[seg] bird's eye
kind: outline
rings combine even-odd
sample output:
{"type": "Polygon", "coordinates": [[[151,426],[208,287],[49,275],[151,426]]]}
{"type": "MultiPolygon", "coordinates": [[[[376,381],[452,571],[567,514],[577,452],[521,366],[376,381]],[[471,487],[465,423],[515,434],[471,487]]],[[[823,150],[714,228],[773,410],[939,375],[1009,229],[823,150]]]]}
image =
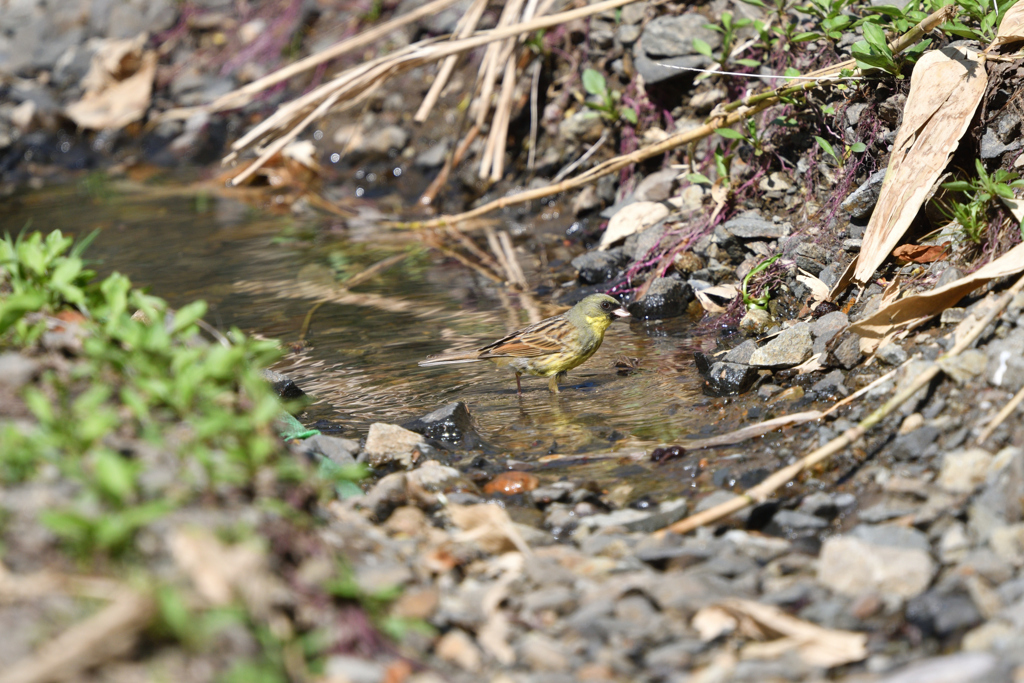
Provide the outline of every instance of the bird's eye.
{"type": "Polygon", "coordinates": [[[610,310],[611,306],[610,302],[604,301],[601,305],[602,309],[606,310],[610,310]]]}

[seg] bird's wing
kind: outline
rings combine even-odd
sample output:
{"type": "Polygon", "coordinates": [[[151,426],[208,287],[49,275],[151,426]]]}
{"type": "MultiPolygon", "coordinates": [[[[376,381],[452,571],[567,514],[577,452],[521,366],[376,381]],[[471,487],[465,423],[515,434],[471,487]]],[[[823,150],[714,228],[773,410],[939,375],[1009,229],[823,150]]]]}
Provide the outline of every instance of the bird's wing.
{"type": "Polygon", "coordinates": [[[569,338],[575,331],[562,316],[556,316],[539,322],[509,335],[481,349],[479,354],[481,358],[506,356],[515,357],[535,357],[548,355],[564,351],[569,338]]]}

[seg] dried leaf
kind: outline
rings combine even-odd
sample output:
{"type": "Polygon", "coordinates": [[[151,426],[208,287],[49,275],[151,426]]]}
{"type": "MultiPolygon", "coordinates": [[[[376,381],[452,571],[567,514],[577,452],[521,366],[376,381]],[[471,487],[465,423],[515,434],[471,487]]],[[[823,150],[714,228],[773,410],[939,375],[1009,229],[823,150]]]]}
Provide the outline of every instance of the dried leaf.
{"type": "Polygon", "coordinates": [[[742,649],[741,658],[761,658],[778,657],[791,650],[796,650],[802,660],[810,666],[829,668],[863,660],[867,657],[867,634],[825,628],[792,616],[777,607],[746,600],[730,599],[721,605],[735,616],[750,618],[765,630],[782,637],[765,643],[752,643],[742,649]]]}
{"type": "Polygon", "coordinates": [[[861,283],[866,283],[906,232],[960,142],[986,89],[985,57],[965,48],[948,47],[924,55],[915,66],[904,112],[904,120],[895,140],[889,165],[877,204],[865,233],[853,278],[861,283]]]}
{"type": "Polygon", "coordinates": [[[801,269],[796,277],[797,281],[807,286],[811,293],[811,300],[808,305],[813,308],[819,303],[826,300],[829,295],[829,287],[820,279],[801,269]]]}
{"type": "Polygon", "coordinates": [[[728,304],[732,302],[739,294],[739,290],[734,284],[725,284],[710,287],[694,292],[695,296],[706,312],[713,313],[724,313],[728,304]]]}
{"type": "Polygon", "coordinates": [[[1024,41],[1024,3],[1018,2],[1006,10],[1006,11],[997,31],[995,39],[987,51],[1002,45],[1017,42],[1024,41]]]}
{"type": "Polygon", "coordinates": [[[892,254],[899,264],[913,263],[924,264],[944,260],[948,257],[949,251],[949,241],[940,245],[920,245],[906,244],[898,246],[892,254]]]}
{"type": "MultiPolygon", "coordinates": [[[[157,55],[155,51],[148,51],[142,55],[139,67],[133,74],[119,81],[112,76],[100,90],[88,91],[80,100],[65,107],[65,114],[81,128],[96,130],[111,128],[121,128],[143,118],[150,105],[153,82],[157,65],[157,55]]],[[[102,80],[97,76],[96,82],[102,80]]]]}
{"type": "Polygon", "coordinates": [[[878,347],[883,338],[900,331],[912,330],[956,303],[978,287],[993,279],[1018,273],[1024,270],[1024,243],[1016,246],[1002,256],[969,275],[937,289],[903,298],[883,307],[871,316],[850,326],[849,330],[861,336],[861,348],[869,353],[878,347]]]}
{"type": "Polygon", "coordinates": [[[738,625],[737,619],[724,609],[713,605],[699,609],[691,621],[691,626],[697,631],[701,640],[705,642],[711,641],[721,636],[730,634],[735,631],[738,625]]]}
{"type": "Polygon", "coordinates": [[[474,541],[486,552],[497,554],[517,549],[525,555],[531,554],[531,550],[516,529],[506,511],[501,506],[489,504],[463,505],[452,504],[448,507],[453,524],[463,529],[463,533],[456,537],[456,541],[474,541]]]}
{"type": "Polygon", "coordinates": [[[627,205],[613,215],[601,239],[599,250],[606,250],[614,243],[655,224],[669,215],[669,209],[664,204],[657,202],[640,201],[627,205]]]}
{"type": "Polygon", "coordinates": [[[1012,198],[999,197],[1007,207],[1018,223],[1024,223],[1024,200],[1015,198],[1011,199],[1012,198]]]}

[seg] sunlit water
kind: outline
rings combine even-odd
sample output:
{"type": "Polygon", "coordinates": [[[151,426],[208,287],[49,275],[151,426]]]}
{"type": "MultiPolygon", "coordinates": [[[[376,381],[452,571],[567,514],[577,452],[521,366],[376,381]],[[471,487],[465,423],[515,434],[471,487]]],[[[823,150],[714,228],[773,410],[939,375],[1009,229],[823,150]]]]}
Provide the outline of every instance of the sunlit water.
{"type": "Polygon", "coordinates": [[[26,227],[84,235],[98,228],[100,233],[87,254],[101,274],[116,270],[177,306],[201,297],[211,305],[207,321],[222,328],[237,326],[247,332],[275,338],[297,349],[280,365],[315,401],[303,418],[334,421],[345,435],[359,437],[373,421],[402,423],[453,401],[465,401],[491,451],[525,461],[584,458],[589,454],[630,455],[698,433],[735,427],[744,407],[705,397],[691,358],[694,350],[715,346],[712,340],[693,337],[693,321],[675,320],[663,325],[613,323],[599,352],[585,365],[571,372],[559,395],[549,394],[545,379],[523,377],[523,397],[516,396],[514,376],[486,362],[420,369],[418,359],[457,346],[482,345],[529,321],[513,297],[469,269],[424,248],[413,235],[374,229],[368,231],[330,230],[330,222],[311,223],[288,216],[267,216],[228,196],[202,195],[166,187],[131,191],[107,190],[101,199],[92,198],[77,185],[7,198],[0,229],[15,233],[26,227]],[[409,258],[348,292],[338,285],[338,275],[352,275],[389,256],[406,251],[409,258]],[[622,356],[639,359],[639,370],[625,376],[613,364],[622,356]],[[297,347],[307,317],[306,347],[297,347]]]}

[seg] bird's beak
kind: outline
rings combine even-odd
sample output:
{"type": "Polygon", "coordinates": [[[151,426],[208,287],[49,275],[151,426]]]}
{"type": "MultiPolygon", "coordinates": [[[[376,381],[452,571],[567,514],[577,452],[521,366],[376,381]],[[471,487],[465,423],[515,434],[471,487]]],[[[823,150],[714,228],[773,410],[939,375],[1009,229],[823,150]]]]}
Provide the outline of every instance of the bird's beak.
{"type": "Polygon", "coordinates": [[[612,311],[613,316],[620,317],[624,318],[629,317],[632,315],[628,311],[621,307],[612,311]]]}

